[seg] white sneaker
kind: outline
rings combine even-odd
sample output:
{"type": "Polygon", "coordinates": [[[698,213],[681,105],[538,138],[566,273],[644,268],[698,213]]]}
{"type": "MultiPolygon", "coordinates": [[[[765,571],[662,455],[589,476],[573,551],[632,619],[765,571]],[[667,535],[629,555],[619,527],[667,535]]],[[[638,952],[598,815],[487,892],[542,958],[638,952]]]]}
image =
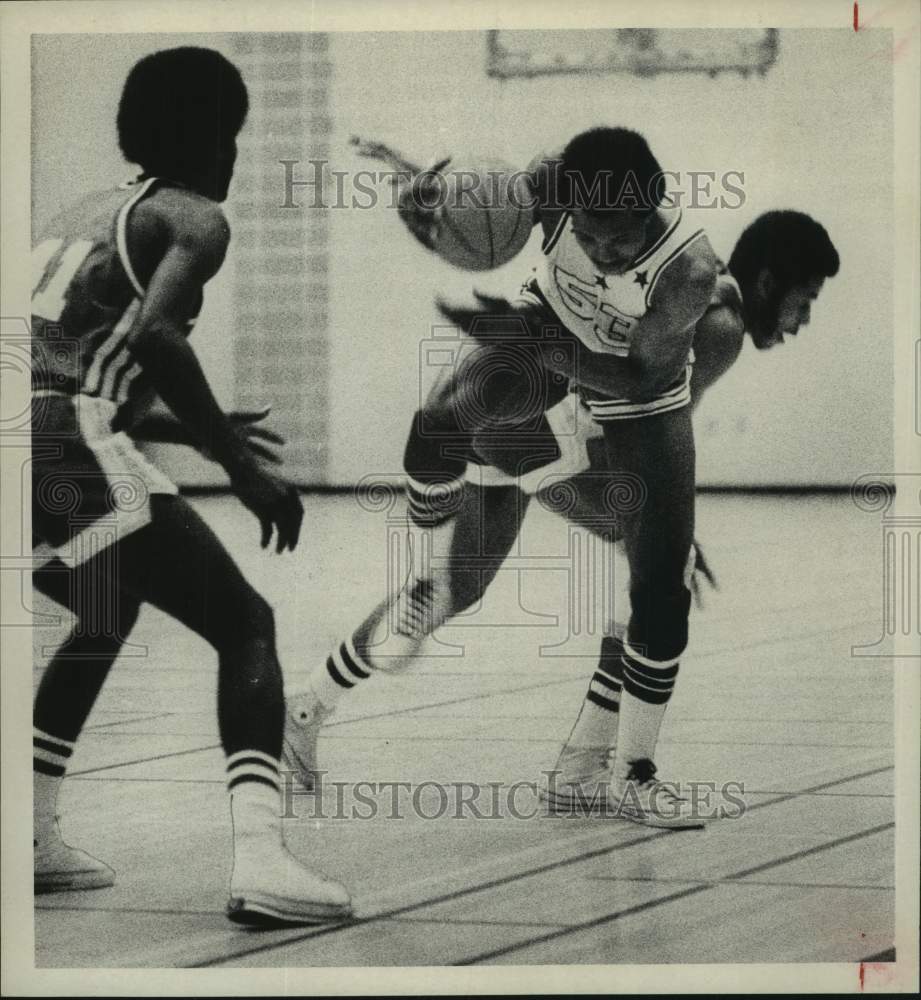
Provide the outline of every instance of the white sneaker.
{"type": "Polygon", "coordinates": [[[539,788],[539,798],[554,810],[579,813],[594,813],[599,810],[606,810],[610,792],[612,758],[613,750],[608,747],[574,747],[566,745],[561,751],[553,771],[545,772],[539,788]]]}
{"type": "Polygon", "coordinates": [[[242,924],[272,924],[276,923],[309,924],[348,918],[353,913],[349,894],[343,885],[303,866],[284,846],[269,843],[266,849],[237,852],[230,887],[230,896],[226,912],[231,921],[242,924]]]}
{"type": "Polygon", "coordinates": [[[702,829],[707,824],[693,813],[691,801],[678,794],[678,785],[655,780],[656,768],[651,760],[644,758],[631,761],[627,777],[620,779],[616,778],[612,781],[609,801],[613,811],[609,815],[652,827],[671,829],[702,829]]]}
{"type": "Polygon", "coordinates": [[[325,721],[332,715],[334,710],[324,706],[309,683],[300,688],[285,691],[286,711],[283,741],[283,759],[288,768],[295,772],[306,790],[313,792],[319,790],[320,776],[317,765],[317,746],[319,731],[325,721]]]}
{"type": "Polygon", "coordinates": [[[112,868],[85,852],[67,845],[62,838],[56,820],[52,828],[39,838],[34,839],[34,894],[103,888],[111,886],[115,883],[115,873],[112,868]]]}

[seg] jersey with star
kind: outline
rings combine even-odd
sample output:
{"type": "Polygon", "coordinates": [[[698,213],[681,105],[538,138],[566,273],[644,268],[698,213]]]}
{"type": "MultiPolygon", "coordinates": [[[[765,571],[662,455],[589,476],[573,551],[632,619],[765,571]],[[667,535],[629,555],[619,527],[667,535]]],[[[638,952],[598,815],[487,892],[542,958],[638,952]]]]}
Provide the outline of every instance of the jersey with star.
{"type": "Polygon", "coordinates": [[[632,265],[622,274],[601,274],[581,248],[572,230],[571,214],[563,213],[543,243],[543,265],[538,268],[537,279],[541,290],[557,315],[571,332],[593,351],[623,356],[629,353],[631,332],[641,317],[648,311],[656,285],[664,271],[694,243],[704,236],[704,231],[687,219],[680,208],[666,205],[658,210],[665,227],[658,240],[633,261],[632,265]]]}

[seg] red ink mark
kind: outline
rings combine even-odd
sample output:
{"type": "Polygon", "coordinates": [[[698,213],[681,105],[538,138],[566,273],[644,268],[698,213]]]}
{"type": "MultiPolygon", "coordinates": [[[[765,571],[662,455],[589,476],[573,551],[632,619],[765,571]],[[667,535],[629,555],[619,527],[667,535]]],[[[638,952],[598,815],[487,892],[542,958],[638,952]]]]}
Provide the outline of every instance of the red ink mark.
{"type": "Polygon", "coordinates": [[[894,64],[897,59],[904,55],[907,48],[911,40],[911,36],[907,35],[894,45],[891,54],[891,60],[894,64]]]}
{"type": "Polygon", "coordinates": [[[866,988],[866,981],[869,977],[869,991],[879,991],[875,988],[891,983],[893,979],[895,966],[893,962],[868,962],[860,961],[859,966],[859,989],[863,992],[866,988]]]}
{"type": "Polygon", "coordinates": [[[858,2],[854,1],[853,8],[853,28],[855,32],[859,30],[859,21],[858,2]]]}

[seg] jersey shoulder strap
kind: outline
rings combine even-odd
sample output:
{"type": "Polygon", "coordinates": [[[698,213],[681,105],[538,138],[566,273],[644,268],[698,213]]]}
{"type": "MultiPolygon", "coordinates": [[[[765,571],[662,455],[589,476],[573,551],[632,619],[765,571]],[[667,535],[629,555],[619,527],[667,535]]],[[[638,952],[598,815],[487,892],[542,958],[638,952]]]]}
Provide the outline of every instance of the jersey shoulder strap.
{"type": "Polygon", "coordinates": [[[128,218],[132,209],[160,183],[160,177],[150,177],[139,183],[131,182],[121,185],[122,189],[131,192],[117,213],[115,220],[115,241],[120,261],[125,272],[139,298],[144,296],[145,290],[139,280],[131,262],[128,246],[127,235],[128,218]]]}
{"type": "Polygon", "coordinates": [[[663,205],[665,216],[666,228],[657,241],[634,262],[632,268],[643,267],[649,281],[646,292],[646,302],[648,307],[659,280],[669,266],[680,257],[696,242],[706,236],[705,230],[677,205],[663,205]]]}
{"type": "Polygon", "coordinates": [[[550,153],[543,152],[534,157],[527,167],[536,203],[536,214],[541,226],[543,238],[541,249],[544,254],[549,253],[561,236],[570,215],[559,194],[559,179],[562,168],[561,151],[550,153]]]}

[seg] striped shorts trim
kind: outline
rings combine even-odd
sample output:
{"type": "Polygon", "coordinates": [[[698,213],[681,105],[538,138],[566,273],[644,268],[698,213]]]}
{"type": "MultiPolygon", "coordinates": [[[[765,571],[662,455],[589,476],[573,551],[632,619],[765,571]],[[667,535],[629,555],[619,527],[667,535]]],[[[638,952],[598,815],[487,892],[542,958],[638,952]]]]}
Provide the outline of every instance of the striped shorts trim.
{"type": "Polygon", "coordinates": [[[690,385],[692,366],[688,363],[683,377],[678,384],[654,400],[639,403],[624,399],[593,399],[583,394],[584,401],[596,421],[605,422],[616,420],[641,418],[682,408],[690,404],[691,398],[691,390],[690,385]]]}
{"type": "Polygon", "coordinates": [[[179,492],[171,480],[141,454],[128,434],[111,430],[117,407],[112,401],[82,394],[57,398],[58,394],[40,390],[36,395],[42,402],[33,408],[33,437],[32,492],[33,532],[38,542],[33,551],[38,567],[56,557],[71,568],[89,560],[119,540],[151,523],[150,495],[155,494],[175,495],[179,492]]]}

